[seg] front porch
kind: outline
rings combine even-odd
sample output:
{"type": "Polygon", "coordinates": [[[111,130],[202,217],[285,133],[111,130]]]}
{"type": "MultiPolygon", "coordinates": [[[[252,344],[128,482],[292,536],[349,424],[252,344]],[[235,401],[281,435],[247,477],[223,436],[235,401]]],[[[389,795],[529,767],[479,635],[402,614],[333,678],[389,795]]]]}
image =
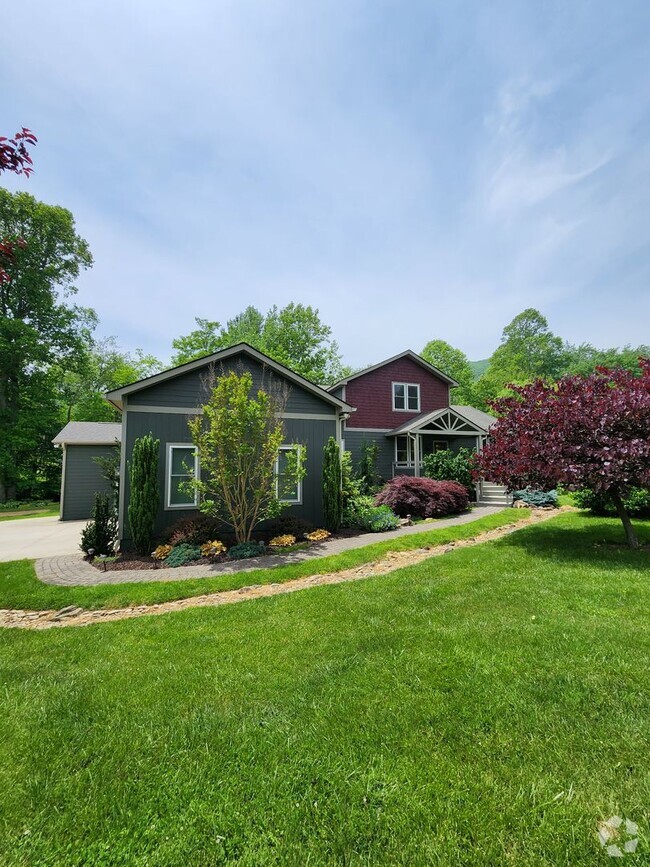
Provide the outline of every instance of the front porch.
{"type": "Polygon", "coordinates": [[[442,450],[457,451],[461,448],[470,448],[479,453],[488,435],[487,427],[481,427],[451,407],[413,419],[387,435],[394,440],[393,476],[402,475],[422,476],[425,458],[429,455],[442,450]]]}

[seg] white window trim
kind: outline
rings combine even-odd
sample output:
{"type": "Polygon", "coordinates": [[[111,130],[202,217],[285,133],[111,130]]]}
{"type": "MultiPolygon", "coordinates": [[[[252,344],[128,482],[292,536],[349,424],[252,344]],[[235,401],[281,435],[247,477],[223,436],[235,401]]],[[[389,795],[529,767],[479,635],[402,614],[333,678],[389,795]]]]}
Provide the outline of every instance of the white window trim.
{"type": "MultiPolygon", "coordinates": [[[[279,454],[275,462],[275,484],[276,496],[279,502],[290,505],[302,504],[302,478],[298,481],[297,488],[297,499],[280,499],[279,494],[279,454]]],[[[300,444],[282,444],[278,451],[287,451],[296,450],[298,453],[298,462],[302,462],[302,448],[300,444]]]]}
{"type": "Polygon", "coordinates": [[[413,441],[411,437],[406,434],[398,435],[394,438],[394,464],[401,467],[412,466],[414,459],[413,441]],[[401,436],[405,436],[407,440],[407,461],[399,461],[397,456],[398,450],[398,438],[401,436]]]}
{"type": "Polygon", "coordinates": [[[421,396],[420,383],[391,382],[392,405],[392,409],[396,412],[419,413],[421,410],[421,396]],[[399,385],[404,387],[404,392],[405,408],[397,408],[395,405],[395,386],[399,385]],[[408,409],[408,388],[413,387],[417,388],[417,409],[408,409]]]}
{"type": "Polygon", "coordinates": [[[167,443],[166,454],[165,483],[165,510],[181,510],[194,509],[198,507],[198,491],[194,490],[194,501],[181,504],[170,504],[171,488],[172,453],[174,449],[184,448],[183,449],[193,448],[195,457],[194,466],[194,474],[195,478],[199,479],[199,461],[198,450],[193,443],[167,443]]]}

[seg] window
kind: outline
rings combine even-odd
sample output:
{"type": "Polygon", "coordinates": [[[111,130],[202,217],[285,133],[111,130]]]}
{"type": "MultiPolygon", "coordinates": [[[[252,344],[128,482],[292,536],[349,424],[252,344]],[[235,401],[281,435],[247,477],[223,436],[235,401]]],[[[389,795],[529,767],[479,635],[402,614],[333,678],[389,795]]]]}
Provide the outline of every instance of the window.
{"type": "Polygon", "coordinates": [[[400,435],[395,438],[395,459],[396,463],[409,463],[411,459],[411,441],[409,437],[404,435],[400,435]]]}
{"type": "Polygon", "coordinates": [[[276,461],[276,495],[281,503],[298,504],[302,502],[302,481],[291,483],[287,476],[292,458],[301,461],[301,449],[299,445],[284,445],[280,447],[276,461]]]}
{"type": "Polygon", "coordinates": [[[193,477],[198,477],[199,470],[198,463],[198,453],[196,447],[190,444],[168,444],[167,457],[166,488],[166,509],[195,508],[198,503],[198,492],[186,492],[181,486],[193,477]]]}
{"type": "Polygon", "coordinates": [[[420,384],[392,383],[393,393],[393,409],[397,411],[420,412],[420,384]]]}

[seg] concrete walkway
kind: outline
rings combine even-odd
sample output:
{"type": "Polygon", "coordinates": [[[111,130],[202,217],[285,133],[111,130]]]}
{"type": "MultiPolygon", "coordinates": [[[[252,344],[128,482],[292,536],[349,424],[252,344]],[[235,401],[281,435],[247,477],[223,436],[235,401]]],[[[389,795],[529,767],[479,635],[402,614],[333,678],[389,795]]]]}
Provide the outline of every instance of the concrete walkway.
{"type": "Polygon", "coordinates": [[[0,562],[4,562],[26,558],[30,559],[66,555],[73,555],[78,552],[81,532],[87,521],[60,521],[57,516],[47,516],[0,522],[0,562]]]}
{"type": "Polygon", "coordinates": [[[294,554],[256,558],[230,563],[202,564],[176,568],[159,567],[154,569],[101,571],[83,560],[82,555],[48,557],[38,560],[35,565],[37,577],[45,583],[63,586],[94,586],[98,585],[156,581],[169,581],[213,577],[263,568],[274,568],[307,560],[331,555],[408,535],[426,532],[430,530],[466,524],[502,510],[502,507],[479,506],[464,514],[444,519],[438,519],[387,532],[367,533],[354,537],[328,541],[294,554]]]}

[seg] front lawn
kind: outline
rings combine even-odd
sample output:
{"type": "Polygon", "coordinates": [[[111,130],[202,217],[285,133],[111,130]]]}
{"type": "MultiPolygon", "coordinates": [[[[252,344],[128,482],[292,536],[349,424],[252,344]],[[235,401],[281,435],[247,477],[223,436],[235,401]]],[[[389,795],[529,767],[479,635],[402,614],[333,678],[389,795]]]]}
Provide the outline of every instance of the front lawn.
{"type": "MultiPolygon", "coordinates": [[[[5,630],[0,635],[3,692],[0,710],[0,862],[5,865],[249,865],[554,865],[609,863],[596,838],[596,823],[616,813],[640,824],[639,850],[629,863],[647,863],[650,790],[648,665],[650,661],[650,557],[619,546],[620,523],[567,513],[494,542],[457,551],[378,578],[225,607],[85,627],[36,632],[5,630]]],[[[644,539],[650,539],[650,522],[637,522],[644,539]]]]}
{"type": "Polygon", "coordinates": [[[44,506],[35,506],[28,504],[26,506],[5,511],[0,509],[0,522],[16,520],[22,520],[31,518],[44,517],[59,515],[60,507],[58,503],[51,503],[44,506]]]}
{"type": "MultiPolygon", "coordinates": [[[[452,541],[469,538],[491,529],[526,520],[529,514],[523,510],[504,510],[467,524],[435,529],[413,535],[401,536],[346,552],[290,565],[196,579],[127,583],[89,587],[64,587],[44,584],[37,579],[31,561],[25,560],[0,563],[0,608],[15,608],[40,610],[61,608],[68,605],[76,605],[87,609],[112,608],[169,601],[219,591],[235,589],[252,584],[280,583],[297,578],[351,568],[378,559],[389,551],[411,550],[426,545],[443,545],[452,541]]],[[[165,577],[169,576],[170,570],[165,570],[165,577]]]]}

